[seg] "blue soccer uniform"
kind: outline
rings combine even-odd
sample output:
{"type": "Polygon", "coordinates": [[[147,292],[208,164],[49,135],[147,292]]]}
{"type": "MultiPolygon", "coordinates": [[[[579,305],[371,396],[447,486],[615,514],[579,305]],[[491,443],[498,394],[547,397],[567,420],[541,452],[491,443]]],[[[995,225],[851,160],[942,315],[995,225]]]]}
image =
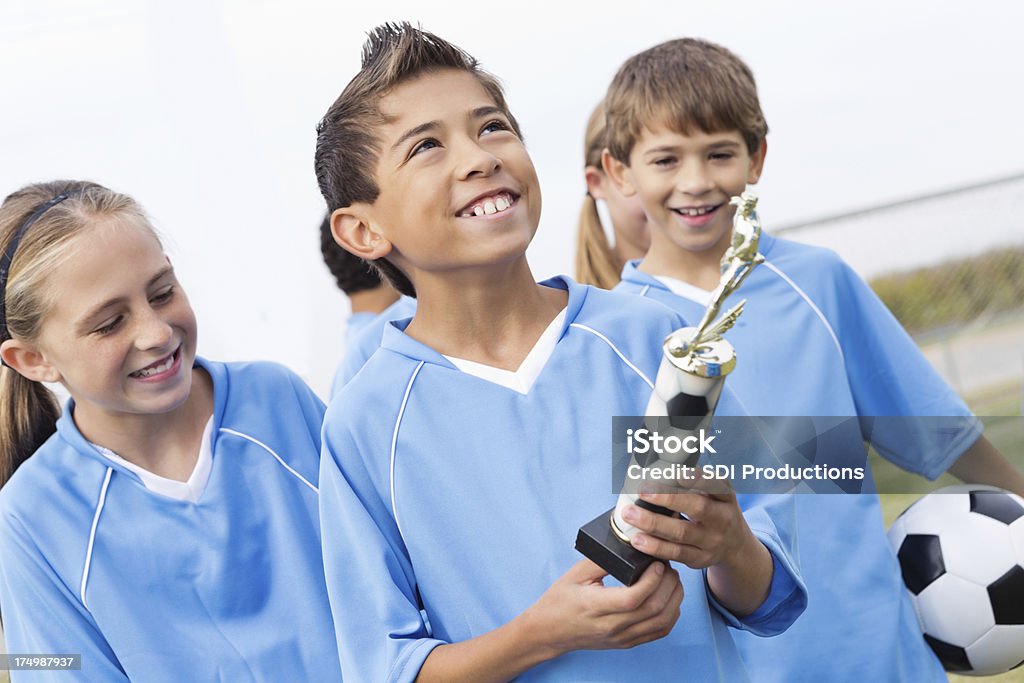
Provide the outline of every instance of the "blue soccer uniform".
{"type": "MultiPolygon", "coordinates": [[[[544,284],[568,290],[568,304],[523,363],[514,377],[484,379],[467,361],[448,358],[404,334],[405,320],[385,327],[381,347],[331,404],[325,422],[321,471],[324,560],[345,675],[357,680],[413,681],[430,651],[439,644],[463,641],[500,627],[524,611],[581,557],[571,547],[579,526],[616,503],[611,484],[610,417],[643,414],[660,360],[662,339],[683,322],[667,308],[556,278],[544,284]]],[[[706,588],[704,572],[678,565],[685,593],[677,626],[668,637],[624,651],[575,651],[526,671],[518,680],[585,681],[661,680],[742,681],[748,678],[731,636],[732,627],[763,635],[779,634],[802,611],[807,596],[792,560],[792,496],[748,496],[740,500],[749,526],[772,553],[775,569],[768,599],[754,614],[740,620],[716,603],[706,588]]],[[[720,414],[742,411],[728,390],[719,403],[720,414]]]]}
{"type": "Polygon", "coordinates": [[[13,672],[15,680],[50,681],[340,681],[340,669],[321,560],[317,486],[323,405],[299,378],[281,366],[268,363],[225,364],[196,359],[213,379],[214,411],[191,482],[171,482],[136,468],[114,454],[88,442],[75,426],[71,402],[58,422],[57,432],[19,468],[0,493],[0,600],[7,647],[13,653],[81,653],[81,671],[13,672]]]}

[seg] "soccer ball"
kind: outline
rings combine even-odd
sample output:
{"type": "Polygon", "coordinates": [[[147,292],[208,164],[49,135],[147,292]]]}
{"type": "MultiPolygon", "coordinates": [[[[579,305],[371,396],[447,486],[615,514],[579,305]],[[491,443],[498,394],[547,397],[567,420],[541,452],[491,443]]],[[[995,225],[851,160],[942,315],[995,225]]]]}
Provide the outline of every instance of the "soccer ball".
{"type": "Polygon", "coordinates": [[[904,581],[909,591],[926,640],[948,671],[970,675],[989,675],[1003,672],[1024,664],[1024,499],[998,488],[978,485],[958,485],[943,488],[921,498],[899,516],[888,531],[889,541],[899,560],[904,581]]]}

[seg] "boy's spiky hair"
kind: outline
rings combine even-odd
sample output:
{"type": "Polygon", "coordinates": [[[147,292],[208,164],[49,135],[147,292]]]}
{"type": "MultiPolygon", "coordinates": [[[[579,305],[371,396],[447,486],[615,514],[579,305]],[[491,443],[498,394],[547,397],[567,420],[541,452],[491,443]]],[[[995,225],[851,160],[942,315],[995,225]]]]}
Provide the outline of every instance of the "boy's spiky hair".
{"type": "MultiPolygon", "coordinates": [[[[379,109],[380,99],[398,85],[428,72],[445,69],[461,70],[473,75],[507,117],[514,131],[521,137],[518,124],[508,108],[501,85],[495,77],[480,68],[477,60],[462,49],[407,22],[383,24],[370,31],[362,51],[362,67],[329,109],[317,127],[315,170],[319,187],[330,211],[360,202],[373,203],[379,195],[375,172],[381,142],[376,135],[377,129],[387,121],[379,109]]],[[[402,272],[386,259],[371,262],[397,290],[406,295],[416,296],[412,284],[402,272]]]]}
{"type": "Polygon", "coordinates": [[[633,56],[622,65],[610,85],[606,98],[606,143],[610,153],[616,159],[628,165],[630,154],[643,129],[659,125],[684,133],[697,130],[711,133],[735,130],[741,134],[751,154],[756,152],[767,135],[768,127],[761,109],[753,73],[742,60],[724,47],[700,39],[686,38],[665,42],[633,56]]]}

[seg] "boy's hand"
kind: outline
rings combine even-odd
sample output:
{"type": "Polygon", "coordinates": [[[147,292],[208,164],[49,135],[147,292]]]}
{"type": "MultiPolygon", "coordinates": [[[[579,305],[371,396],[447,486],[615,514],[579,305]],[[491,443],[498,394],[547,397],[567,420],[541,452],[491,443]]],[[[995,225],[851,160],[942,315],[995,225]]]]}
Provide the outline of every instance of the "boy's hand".
{"type": "Polygon", "coordinates": [[[738,617],[752,614],[767,598],[774,570],[774,563],[770,552],[749,528],[740,508],[734,491],[724,482],[699,478],[687,482],[687,491],[677,489],[669,492],[641,493],[641,500],[685,514],[688,520],[660,514],[632,505],[623,510],[623,520],[642,530],[632,538],[632,545],[645,553],[662,559],[678,561],[696,569],[708,568],[707,581],[711,592],[720,603],[738,617]]]}
{"type": "Polygon", "coordinates": [[[624,649],[664,637],[671,631],[679,616],[683,589],[677,572],[660,562],[653,563],[632,587],[605,587],[601,581],[608,573],[589,560],[585,559],[576,563],[545,592],[522,616],[541,646],[551,649],[552,658],[573,650],[624,649]]]}
{"type": "Polygon", "coordinates": [[[751,540],[757,542],[746,522],[733,491],[719,487],[717,491],[695,490],[674,492],[640,493],[641,500],[684,514],[689,519],[682,519],[652,512],[635,505],[627,507],[623,512],[624,520],[641,530],[632,540],[632,545],[645,553],[661,559],[681,562],[692,568],[701,569],[720,564],[733,565],[740,561],[744,548],[749,546],[751,540]]]}

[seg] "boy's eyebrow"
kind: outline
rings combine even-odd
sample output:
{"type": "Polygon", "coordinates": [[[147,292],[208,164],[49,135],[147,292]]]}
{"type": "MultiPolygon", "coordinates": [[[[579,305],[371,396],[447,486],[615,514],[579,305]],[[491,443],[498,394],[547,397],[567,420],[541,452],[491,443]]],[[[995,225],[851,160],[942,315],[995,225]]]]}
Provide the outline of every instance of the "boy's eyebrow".
{"type": "Polygon", "coordinates": [[[494,105],[485,106],[474,109],[471,113],[473,118],[480,118],[495,114],[507,115],[505,111],[494,105]]]}
{"type": "MultiPolygon", "coordinates": [[[[101,313],[105,309],[114,305],[122,301],[124,297],[114,297],[90,309],[88,313],[80,318],[80,326],[84,331],[89,325],[91,320],[101,313]]],[[[173,272],[173,267],[169,264],[162,269],[149,280],[146,285],[147,289],[169,273],[173,272]]]]}
{"type": "MultiPolygon", "coordinates": [[[[677,151],[680,147],[677,145],[663,145],[658,147],[646,150],[644,150],[644,154],[652,154],[669,153],[677,151]]],[[[722,140],[724,141],[715,142],[707,145],[706,149],[732,148],[741,147],[740,143],[730,140],[722,140]]]]}
{"type": "MultiPolygon", "coordinates": [[[[436,129],[440,127],[440,122],[436,121],[431,121],[419,125],[407,131],[391,146],[392,152],[408,140],[419,135],[436,129]]],[[[495,114],[507,115],[502,109],[496,106],[489,105],[474,109],[470,112],[471,118],[480,118],[495,114]]]]}
{"type": "Polygon", "coordinates": [[[407,140],[426,132],[437,129],[441,124],[437,121],[431,121],[419,125],[405,132],[392,146],[391,150],[393,151],[402,145],[407,140]]]}

